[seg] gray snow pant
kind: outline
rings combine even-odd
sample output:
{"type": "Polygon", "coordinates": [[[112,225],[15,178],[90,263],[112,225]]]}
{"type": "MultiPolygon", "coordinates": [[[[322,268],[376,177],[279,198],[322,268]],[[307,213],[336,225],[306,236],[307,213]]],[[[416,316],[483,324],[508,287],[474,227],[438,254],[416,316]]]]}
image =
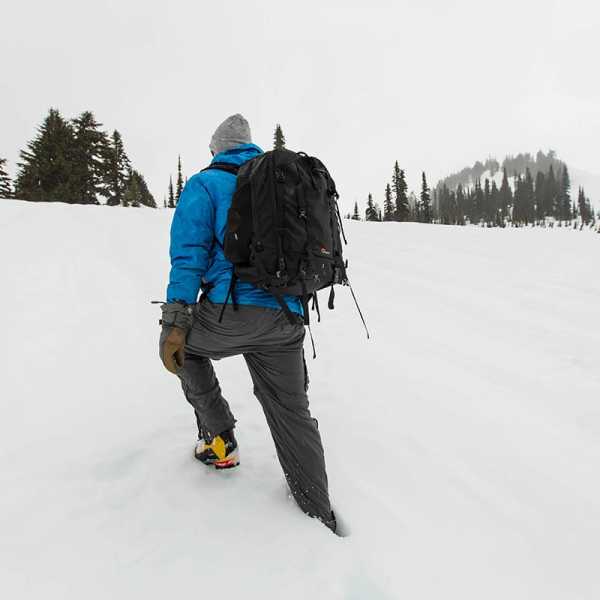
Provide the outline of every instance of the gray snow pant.
{"type": "Polygon", "coordinates": [[[292,325],[282,310],[242,305],[235,311],[232,306],[227,307],[221,323],[218,319],[222,306],[205,300],[195,306],[193,324],[186,341],[184,366],[178,372],[187,401],[194,407],[199,427],[207,439],[234,427],[235,420],[223,395],[211,362],[226,357],[243,354],[254,384],[254,393],[261,404],[276,447],[277,455],[294,498],[304,512],[321,520],[330,528],[335,529],[328,493],[328,486],[323,449],[316,419],[311,418],[307,394],[308,378],[303,352],[304,328],[301,317],[292,325]]]}

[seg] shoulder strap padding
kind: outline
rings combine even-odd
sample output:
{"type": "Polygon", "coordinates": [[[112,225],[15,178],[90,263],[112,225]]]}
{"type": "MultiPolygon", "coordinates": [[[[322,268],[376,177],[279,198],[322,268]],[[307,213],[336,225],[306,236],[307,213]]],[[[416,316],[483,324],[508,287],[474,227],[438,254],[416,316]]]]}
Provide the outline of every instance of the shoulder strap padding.
{"type": "Polygon", "coordinates": [[[219,170],[227,172],[233,175],[237,176],[240,166],[229,163],[219,162],[212,162],[209,166],[201,171],[214,170],[219,170]]]}

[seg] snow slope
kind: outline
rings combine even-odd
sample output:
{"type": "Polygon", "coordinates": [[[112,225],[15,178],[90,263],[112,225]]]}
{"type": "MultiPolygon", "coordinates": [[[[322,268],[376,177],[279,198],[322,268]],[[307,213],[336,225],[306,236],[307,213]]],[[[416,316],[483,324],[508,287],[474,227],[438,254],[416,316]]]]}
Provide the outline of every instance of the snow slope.
{"type": "Polygon", "coordinates": [[[374,335],[367,343],[347,290],[339,290],[336,311],[327,312],[315,331],[319,359],[310,362],[312,407],[324,437],[333,502],[350,535],[341,539],[303,515],[289,499],[267,430],[242,360],[232,358],[216,364],[225,392],[236,413],[242,454],[241,468],[224,474],[208,470],[191,457],[195,422],[174,378],[162,368],[157,356],[158,310],[148,302],[164,296],[170,212],[5,202],[0,203],[0,311],[4,318],[0,360],[0,596],[12,599],[200,598],[370,600],[409,599],[593,600],[600,597],[600,425],[599,236],[588,231],[465,228],[389,223],[347,223],[352,279],[374,335]]]}

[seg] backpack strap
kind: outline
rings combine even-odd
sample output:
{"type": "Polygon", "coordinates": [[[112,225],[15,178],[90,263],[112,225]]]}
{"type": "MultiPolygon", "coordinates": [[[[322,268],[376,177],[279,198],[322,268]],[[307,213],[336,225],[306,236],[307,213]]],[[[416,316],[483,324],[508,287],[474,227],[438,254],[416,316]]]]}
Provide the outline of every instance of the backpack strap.
{"type": "Polygon", "coordinates": [[[274,289],[268,290],[276,300],[280,306],[282,310],[286,316],[289,322],[293,325],[297,322],[297,320],[293,313],[288,306],[280,292],[274,289]]]}
{"type": "MultiPolygon", "coordinates": [[[[221,162],[213,162],[205,168],[200,171],[202,172],[212,170],[220,170],[231,174],[237,176],[240,166],[229,163],[221,162]]],[[[233,288],[235,285],[235,281],[233,280],[230,286],[230,290],[227,298],[231,295],[233,301],[233,288]]],[[[215,243],[216,244],[223,249],[223,245],[214,235],[213,240],[213,247],[215,243]]],[[[222,320],[224,309],[223,309],[219,318],[219,322],[223,321],[222,320]]],[[[235,305],[235,300],[234,303],[234,308],[238,308],[235,305]]],[[[211,250],[212,253],[212,247],[211,250]]]]}
{"type": "Polygon", "coordinates": [[[312,292],[312,299],[313,301],[312,306],[312,310],[316,310],[318,322],[322,321],[321,320],[321,317],[319,304],[317,295],[317,291],[312,292]]]}
{"type": "Polygon", "coordinates": [[[237,176],[240,166],[229,163],[219,162],[214,162],[202,170],[202,172],[209,170],[220,170],[231,174],[237,176]]]}
{"type": "Polygon", "coordinates": [[[234,310],[238,310],[238,305],[235,298],[234,291],[235,285],[237,281],[237,276],[234,269],[234,271],[232,271],[230,283],[225,300],[222,306],[218,320],[219,323],[221,323],[223,318],[224,313],[230,299],[231,299],[233,308],[234,310]]]}

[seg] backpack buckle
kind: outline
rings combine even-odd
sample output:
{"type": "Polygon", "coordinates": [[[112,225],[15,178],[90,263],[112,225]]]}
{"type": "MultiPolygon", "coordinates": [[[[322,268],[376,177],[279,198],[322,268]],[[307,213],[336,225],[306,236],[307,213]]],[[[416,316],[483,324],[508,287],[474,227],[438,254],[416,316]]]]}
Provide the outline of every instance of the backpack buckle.
{"type": "Polygon", "coordinates": [[[285,287],[288,283],[288,276],[286,272],[277,270],[275,274],[275,279],[270,281],[270,286],[279,287],[285,287]]]}
{"type": "Polygon", "coordinates": [[[333,274],[333,283],[336,284],[340,284],[342,281],[342,270],[338,267],[334,267],[333,274]]]}

